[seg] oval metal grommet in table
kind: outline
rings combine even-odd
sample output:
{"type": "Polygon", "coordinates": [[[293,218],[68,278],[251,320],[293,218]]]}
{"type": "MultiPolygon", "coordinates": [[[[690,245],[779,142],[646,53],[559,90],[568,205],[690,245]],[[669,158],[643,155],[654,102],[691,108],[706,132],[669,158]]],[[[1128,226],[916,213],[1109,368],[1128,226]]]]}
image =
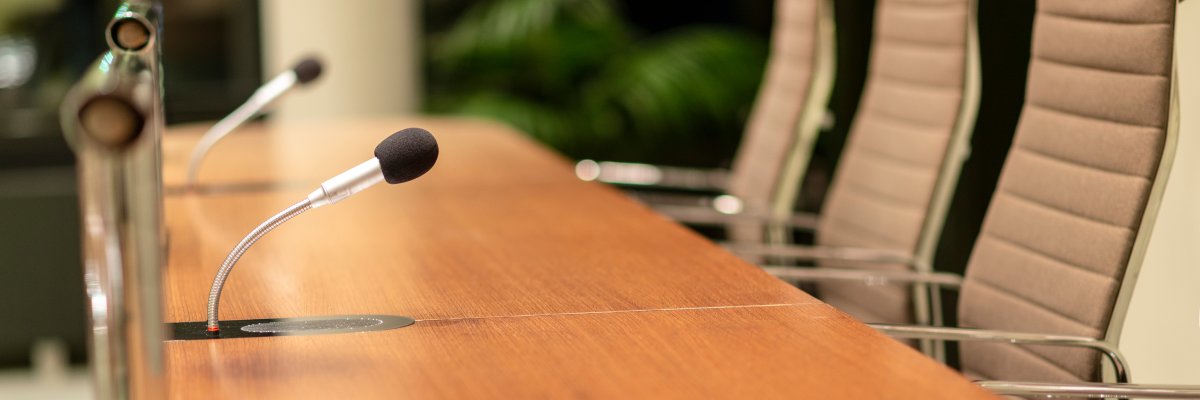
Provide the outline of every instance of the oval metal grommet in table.
{"type": "Polygon", "coordinates": [[[205,321],[169,323],[170,340],[193,340],[291,336],[321,335],[380,331],[400,328],[414,324],[415,320],[409,317],[388,315],[337,315],[313,317],[256,319],[244,320],[221,320],[221,331],[217,334],[207,333],[205,321]]]}

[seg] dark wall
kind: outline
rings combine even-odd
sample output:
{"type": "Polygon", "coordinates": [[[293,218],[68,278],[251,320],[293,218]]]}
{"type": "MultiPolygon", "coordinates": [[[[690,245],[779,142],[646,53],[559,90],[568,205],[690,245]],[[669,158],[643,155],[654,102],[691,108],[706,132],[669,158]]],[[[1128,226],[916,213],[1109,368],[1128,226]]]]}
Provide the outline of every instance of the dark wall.
{"type": "MultiPolygon", "coordinates": [[[[29,80],[0,89],[0,222],[0,290],[6,301],[0,304],[0,317],[11,327],[0,332],[0,367],[28,365],[30,346],[38,339],[59,339],[67,344],[73,361],[82,362],[85,356],[85,320],[78,208],[75,190],[74,157],[62,136],[57,110],[66,90],[106,48],[103,31],[116,9],[116,0],[67,0],[58,9],[34,12],[9,10],[7,31],[0,33],[0,45],[14,41],[32,43],[36,54],[29,80]]],[[[166,118],[170,123],[221,118],[244,100],[261,81],[257,1],[165,0],[162,32],[166,118]]]]}
{"type": "Polygon", "coordinates": [[[163,55],[165,96],[163,102],[168,123],[215,120],[223,117],[247,99],[262,82],[258,1],[222,1],[220,7],[185,7],[182,3],[166,1],[164,5],[163,55]]]}
{"type": "Polygon", "coordinates": [[[657,33],[691,25],[713,25],[734,27],[756,33],[765,39],[770,37],[774,3],[770,0],[719,1],[669,0],[649,1],[621,0],[622,10],[630,22],[646,33],[657,33]]]}
{"type": "MultiPolygon", "coordinates": [[[[938,270],[960,273],[964,271],[981,224],[1017,125],[1024,97],[1026,76],[1030,55],[1032,22],[1035,0],[981,0],[978,5],[981,66],[981,100],[973,137],[970,157],[963,166],[962,173],[951,206],[935,260],[938,270]]],[[[956,299],[951,297],[947,305],[949,316],[954,317],[951,307],[956,299]]]]}
{"type": "Polygon", "coordinates": [[[1030,56],[1030,45],[1034,0],[983,0],[979,5],[979,30],[982,77],[980,107],[972,140],[972,153],[964,165],[938,256],[938,260],[955,272],[961,272],[967,257],[966,249],[970,249],[995,185],[1015,131],[1024,97],[1027,68],[1030,56]]]}
{"type": "Polygon", "coordinates": [[[860,100],[866,75],[873,29],[875,2],[871,0],[839,0],[834,2],[834,20],[836,33],[836,62],[835,81],[830,96],[828,108],[829,124],[823,128],[815,146],[800,197],[800,209],[811,212],[819,211],[824,201],[826,191],[831,179],[860,100]]]}

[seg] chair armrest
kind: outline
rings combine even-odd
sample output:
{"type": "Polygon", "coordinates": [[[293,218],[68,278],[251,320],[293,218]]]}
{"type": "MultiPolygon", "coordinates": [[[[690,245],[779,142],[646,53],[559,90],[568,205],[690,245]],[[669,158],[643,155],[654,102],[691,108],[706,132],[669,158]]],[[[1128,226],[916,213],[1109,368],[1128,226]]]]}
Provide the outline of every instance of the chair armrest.
{"type": "Polygon", "coordinates": [[[788,260],[805,261],[851,261],[869,263],[903,264],[915,267],[924,267],[907,252],[883,249],[860,247],[828,246],[783,245],[750,243],[727,243],[723,246],[735,254],[788,260]]]}
{"type": "Polygon", "coordinates": [[[873,328],[895,338],[912,339],[931,339],[955,341],[981,341],[1000,342],[1025,345],[1041,345],[1088,348],[1100,352],[1112,362],[1118,383],[1129,383],[1129,375],[1127,362],[1117,348],[1108,342],[1089,337],[1061,335],[1015,332],[981,329],[880,324],[867,324],[873,328]]]}
{"type": "Polygon", "coordinates": [[[977,384],[988,390],[1001,395],[1007,395],[1041,397],[1053,397],[1062,396],[1076,398],[1082,397],[1089,398],[1133,398],[1156,399],[1193,399],[1200,398],[1200,386],[1192,385],[1129,384],[1087,383],[1052,383],[1032,382],[978,381],[977,384]]]}
{"type": "Polygon", "coordinates": [[[575,169],[577,177],[586,181],[598,181],[613,184],[622,185],[681,189],[690,190],[702,190],[725,191],[729,173],[724,170],[711,170],[687,168],[660,166],[648,164],[585,160],[577,162],[575,169]]]}
{"type": "Polygon", "coordinates": [[[625,193],[630,197],[657,210],[664,207],[688,207],[711,208],[715,200],[715,196],[692,193],[677,193],[657,192],[635,191],[626,191],[625,193]]]}
{"type": "Polygon", "coordinates": [[[781,218],[753,212],[741,210],[740,201],[735,204],[729,204],[738,200],[729,196],[717,196],[704,205],[653,205],[655,210],[680,222],[697,225],[720,225],[743,222],[752,223],[760,223],[777,227],[810,231],[816,231],[817,219],[814,214],[798,213],[781,218]]]}
{"type": "Polygon", "coordinates": [[[764,270],[770,274],[790,283],[817,281],[860,281],[869,286],[876,286],[894,283],[924,283],[932,286],[953,289],[958,289],[962,284],[962,277],[956,274],[939,272],[898,271],[844,268],[817,268],[786,266],[761,266],[764,270]]]}

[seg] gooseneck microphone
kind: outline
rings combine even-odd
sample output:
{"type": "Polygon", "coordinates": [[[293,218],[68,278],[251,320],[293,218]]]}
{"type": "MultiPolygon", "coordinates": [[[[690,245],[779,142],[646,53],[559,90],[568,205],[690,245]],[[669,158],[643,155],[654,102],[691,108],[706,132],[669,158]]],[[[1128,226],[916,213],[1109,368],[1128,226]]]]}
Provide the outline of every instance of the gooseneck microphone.
{"type": "Polygon", "coordinates": [[[247,101],[214,125],[201,137],[191,155],[188,166],[186,186],[190,188],[194,186],[200,165],[206,155],[216,143],[247,121],[253,118],[273,102],[293,88],[310,83],[321,75],[323,68],[321,63],[316,58],[308,57],[297,63],[293,68],[278,75],[255,91],[247,101]]]}
{"type": "Polygon", "coordinates": [[[207,306],[207,331],[212,335],[220,332],[218,317],[219,301],[225,283],[233,267],[245,252],[264,235],[285,222],[308,210],[335,203],[364,190],[381,181],[396,184],[416,179],[430,170],[436,162],[439,152],[436,140],[428,131],[418,128],[408,128],[395,133],[384,140],[374,149],[375,157],[324,182],[304,199],[268,219],[253,230],[234,247],[220,267],[210,289],[207,306]]]}

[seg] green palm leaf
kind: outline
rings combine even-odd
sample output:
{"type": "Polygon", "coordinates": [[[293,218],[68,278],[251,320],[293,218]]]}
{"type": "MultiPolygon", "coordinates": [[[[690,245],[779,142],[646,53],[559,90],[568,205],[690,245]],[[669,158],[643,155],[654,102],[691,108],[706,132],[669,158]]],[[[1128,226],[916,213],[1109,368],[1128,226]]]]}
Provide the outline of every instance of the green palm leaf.
{"type": "Polygon", "coordinates": [[[711,140],[736,139],[740,132],[740,125],[753,98],[763,70],[766,48],[762,40],[734,31],[700,28],[679,32],[654,40],[619,57],[587,86],[585,103],[591,108],[614,107],[628,117],[629,132],[644,139],[667,141],[701,138],[711,140]]]}
{"type": "Polygon", "coordinates": [[[629,29],[618,17],[610,0],[496,0],[474,6],[447,34],[432,41],[433,83],[429,106],[432,111],[492,118],[506,122],[572,156],[609,157],[650,161],[711,161],[730,156],[761,75],[766,51],[766,41],[736,31],[708,28],[686,29],[637,43],[629,29]],[[678,154],[687,149],[681,160],[670,160],[662,154],[678,154]]]}

